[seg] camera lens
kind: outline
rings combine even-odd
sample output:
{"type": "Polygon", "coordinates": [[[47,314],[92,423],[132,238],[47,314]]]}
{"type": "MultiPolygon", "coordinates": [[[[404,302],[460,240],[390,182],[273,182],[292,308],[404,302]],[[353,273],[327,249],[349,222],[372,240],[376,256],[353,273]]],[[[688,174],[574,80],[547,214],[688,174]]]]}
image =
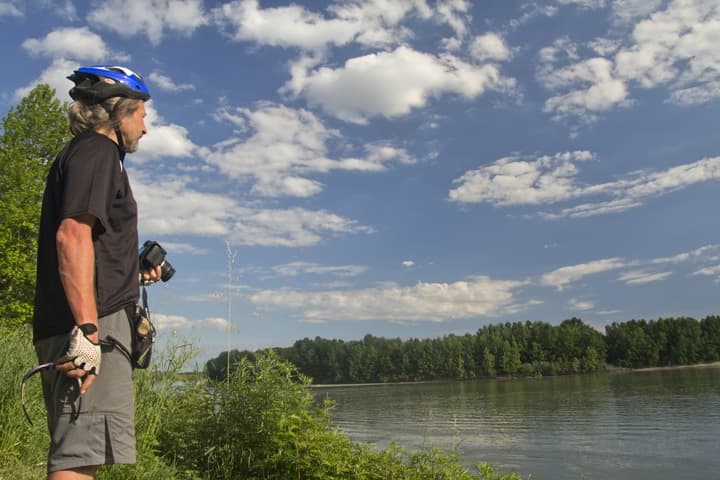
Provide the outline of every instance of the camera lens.
{"type": "Polygon", "coordinates": [[[175,274],[175,270],[173,266],[166,260],[161,265],[161,279],[164,283],[171,279],[174,274],[175,274]]]}

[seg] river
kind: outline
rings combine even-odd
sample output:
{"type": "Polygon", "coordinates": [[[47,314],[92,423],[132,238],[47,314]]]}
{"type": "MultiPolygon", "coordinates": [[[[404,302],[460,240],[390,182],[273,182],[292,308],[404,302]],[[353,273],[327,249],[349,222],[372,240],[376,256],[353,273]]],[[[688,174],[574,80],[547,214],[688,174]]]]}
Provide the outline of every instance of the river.
{"type": "Polygon", "coordinates": [[[334,423],[355,441],[375,443],[381,449],[393,441],[413,450],[434,446],[456,452],[467,466],[487,461],[503,471],[514,471],[531,480],[707,480],[720,478],[720,368],[701,367],[685,369],[527,379],[329,387],[316,387],[317,396],[335,399],[334,423]]]}

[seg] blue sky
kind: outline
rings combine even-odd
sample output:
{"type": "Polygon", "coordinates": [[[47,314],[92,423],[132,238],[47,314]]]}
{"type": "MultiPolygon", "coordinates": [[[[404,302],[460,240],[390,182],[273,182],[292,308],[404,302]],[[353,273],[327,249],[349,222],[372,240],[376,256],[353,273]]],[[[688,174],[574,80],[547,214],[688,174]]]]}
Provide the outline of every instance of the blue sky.
{"type": "Polygon", "coordinates": [[[155,239],[165,246],[177,273],[170,283],[151,287],[150,302],[163,339],[182,334],[201,350],[201,361],[230,348],[247,349],[289,345],[303,337],[358,339],[368,333],[383,337],[422,338],[473,332],[484,324],[530,320],[556,323],[575,315],[599,329],[616,320],[717,314],[720,283],[720,231],[717,218],[717,191],[720,168],[718,132],[720,79],[720,4],[716,1],[603,0],[505,1],[358,0],[334,2],[156,0],[90,1],[0,0],[0,46],[5,65],[0,83],[0,110],[3,114],[39,81],[51,84],[62,100],[69,100],[67,75],[79,65],[124,64],[143,74],[154,97],[148,105],[148,134],[127,163],[139,205],[141,240],[155,239]]]}

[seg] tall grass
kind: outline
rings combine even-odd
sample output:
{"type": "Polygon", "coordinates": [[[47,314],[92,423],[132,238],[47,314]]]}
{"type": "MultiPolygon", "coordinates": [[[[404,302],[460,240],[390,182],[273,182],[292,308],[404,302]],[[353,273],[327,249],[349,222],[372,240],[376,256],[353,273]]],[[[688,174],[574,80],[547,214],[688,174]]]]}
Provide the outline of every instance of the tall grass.
{"type": "MultiPolygon", "coordinates": [[[[520,480],[517,475],[496,473],[490,465],[481,465],[471,471],[463,467],[456,456],[448,452],[433,449],[417,452],[409,452],[395,444],[381,451],[370,445],[355,443],[331,425],[331,403],[318,404],[307,385],[309,380],[298,373],[294,366],[280,360],[272,352],[258,357],[254,363],[245,360],[239,364],[227,381],[210,383],[203,375],[182,375],[181,370],[194,354],[177,341],[155,356],[153,369],[135,372],[138,465],[102,467],[98,475],[99,480],[160,480],[169,479],[202,480],[242,479],[253,480],[520,480]]],[[[28,331],[1,333],[0,338],[0,451],[0,478],[19,480],[44,478],[47,437],[39,380],[33,379],[28,387],[28,407],[36,425],[30,426],[24,418],[20,407],[19,384],[22,373],[36,362],[28,331]]]]}

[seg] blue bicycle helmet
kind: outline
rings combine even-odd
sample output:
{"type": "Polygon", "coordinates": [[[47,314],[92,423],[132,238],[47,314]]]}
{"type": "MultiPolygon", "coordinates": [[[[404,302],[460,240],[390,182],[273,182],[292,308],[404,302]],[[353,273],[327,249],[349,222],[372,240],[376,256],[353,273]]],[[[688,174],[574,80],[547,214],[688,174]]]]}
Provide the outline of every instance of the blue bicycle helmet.
{"type": "Polygon", "coordinates": [[[69,92],[72,99],[82,101],[88,105],[98,104],[110,98],[117,96],[146,101],[150,99],[150,93],[141,76],[132,70],[121,66],[98,65],[82,67],[76,70],[67,78],[76,84],[69,92]],[[115,81],[115,83],[109,83],[101,80],[101,76],[115,81]]]}

